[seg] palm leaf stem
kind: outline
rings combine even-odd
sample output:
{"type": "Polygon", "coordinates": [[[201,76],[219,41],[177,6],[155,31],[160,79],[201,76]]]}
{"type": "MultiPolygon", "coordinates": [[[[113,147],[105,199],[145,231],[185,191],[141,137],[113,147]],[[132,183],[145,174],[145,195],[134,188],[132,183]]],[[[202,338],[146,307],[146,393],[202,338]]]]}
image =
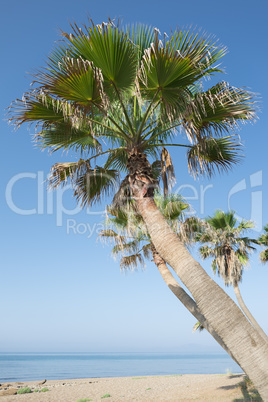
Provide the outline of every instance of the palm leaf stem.
{"type": "MultiPolygon", "coordinates": [[[[138,142],[140,138],[143,131],[144,126],[147,120],[147,116],[148,117],[151,110],[154,102],[160,90],[158,88],[151,101],[144,115],[140,126],[137,135],[137,142],[138,142]]],[[[157,102],[158,103],[161,101],[157,102]]]]}
{"type": "Polygon", "coordinates": [[[133,128],[133,127],[130,120],[124,104],[122,100],[119,92],[117,87],[116,86],[114,82],[112,82],[116,93],[118,97],[119,101],[123,111],[124,115],[126,119],[127,124],[134,138],[135,134],[133,128]]]}
{"type": "MultiPolygon", "coordinates": [[[[120,131],[115,130],[108,126],[100,122],[93,119],[90,119],[90,122],[92,122],[98,125],[107,129],[115,134],[119,135],[120,136],[122,135],[122,131],[121,133],[122,130],[120,131]]],[[[103,135],[108,136],[110,135],[106,133],[103,135]]]]}
{"type": "MultiPolygon", "coordinates": [[[[88,158],[87,161],[89,161],[93,159],[103,155],[107,153],[111,152],[111,149],[110,148],[109,150],[102,152],[92,156],[93,157],[88,158]]],[[[112,151],[116,151],[122,149],[126,149],[126,147],[119,147],[112,150],[112,151]]]]}
{"type": "MultiPolygon", "coordinates": [[[[151,137],[150,138],[150,139],[146,141],[149,141],[162,134],[163,133],[164,133],[168,130],[170,130],[177,127],[181,125],[181,123],[178,123],[172,126],[167,129],[163,130],[158,133],[157,133],[151,137]]],[[[152,129],[148,132],[142,136],[143,141],[146,137],[148,137],[154,130],[155,132],[155,128],[152,129]]],[[[151,126],[151,124],[147,126],[147,127],[151,126]]]]}
{"type": "Polygon", "coordinates": [[[108,114],[102,107],[95,103],[94,104],[100,111],[102,113],[117,127],[121,134],[119,135],[122,137],[128,142],[131,142],[131,137],[130,137],[121,129],[120,125],[118,125],[114,119],[109,115],[108,114]]]}
{"type": "Polygon", "coordinates": [[[156,143],[152,144],[148,144],[147,147],[155,147],[162,146],[160,147],[165,146],[172,146],[183,147],[192,148],[192,146],[191,145],[177,144],[173,144],[169,143],[169,144],[158,143],[154,144],[156,143]]]}
{"type": "MultiPolygon", "coordinates": [[[[151,121],[143,128],[142,132],[146,132],[146,130],[150,127],[155,123],[157,123],[156,119],[155,121],[151,121]]],[[[160,102],[159,100],[151,110],[151,114],[153,113],[155,109],[159,106],[160,102]]],[[[150,130],[150,132],[154,131],[155,127],[154,129],[150,130]]],[[[146,134],[147,135],[149,133],[146,133],[146,134]]],[[[143,138],[143,136],[140,137],[143,138]]]]}
{"type": "Polygon", "coordinates": [[[137,110],[137,98],[135,95],[134,100],[134,120],[135,124],[134,122],[135,126],[135,131],[136,129],[136,119],[135,121],[137,110]]]}

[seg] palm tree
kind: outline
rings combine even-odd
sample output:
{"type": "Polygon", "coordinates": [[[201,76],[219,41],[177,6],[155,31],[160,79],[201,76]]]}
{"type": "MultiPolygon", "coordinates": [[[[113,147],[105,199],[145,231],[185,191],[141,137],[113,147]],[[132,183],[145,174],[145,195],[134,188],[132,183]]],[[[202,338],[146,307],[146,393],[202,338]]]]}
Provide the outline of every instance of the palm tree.
{"type": "MultiPolygon", "coordinates": [[[[260,236],[258,240],[260,244],[267,247],[268,245],[268,225],[264,226],[264,231],[265,233],[260,236]]],[[[268,259],[268,248],[267,248],[261,252],[260,255],[260,259],[262,263],[267,263],[268,259]]]]}
{"type": "MultiPolygon", "coordinates": [[[[172,275],[164,260],[156,250],[151,240],[150,236],[141,216],[136,209],[134,204],[131,201],[128,205],[118,208],[111,206],[107,208],[106,229],[99,234],[99,237],[115,244],[112,250],[113,256],[120,256],[120,268],[123,270],[135,269],[140,265],[143,269],[145,266],[145,260],[153,260],[163,279],[173,293],[195,318],[199,320],[199,329],[205,328],[214,338],[230,355],[233,359],[235,359],[222,340],[208,323],[195,302],[179,284],[172,275]]],[[[189,210],[189,205],[178,195],[167,195],[166,188],[167,181],[164,181],[164,197],[157,192],[153,198],[157,206],[172,228],[184,242],[190,243],[194,232],[199,223],[198,219],[191,217],[184,220],[184,211],[189,210]]]]}
{"type": "Polygon", "coordinates": [[[217,170],[228,170],[239,161],[239,140],[229,132],[241,121],[251,120],[254,116],[254,98],[247,90],[232,87],[227,82],[221,82],[206,90],[202,86],[204,79],[221,72],[217,63],[226,51],[214,39],[203,34],[179,29],[161,40],[159,30],[142,26],[122,28],[111,21],[100,25],[90,24],[81,29],[74,23],[71,34],[63,33],[64,41],[60,43],[48,58],[46,67],[34,73],[34,84],[21,100],[16,101],[11,108],[11,120],[18,126],[25,122],[35,122],[40,128],[36,136],[37,143],[54,151],[61,149],[75,149],[81,157],[78,161],[53,165],[50,183],[54,188],[71,179],[78,200],[82,205],[91,204],[101,199],[102,194],[115,193],[115,204],[130,196],[136,200],[137,207],[147,227],[154,245],[161,256],[174,270],[191,293],[206,318],[228,347],[263,395],[268,395],[266,345],[232,300],[206,273],[192,257],[165,220],[153,201],[154,190],[157,184],[153,165],[162,147],[174,146],[178,149],[186,149],[189,169],[195,175],[203,173],[210,175],[217,170]],[[174,141],[176,132],[186,134],[180,143],[174,141]],[[120,172],[124,178],[120,182],[120,172]]]}
{"type": "Polygon", "coordinates": [[[200,232],[196,236],[196,241],[206,244],[199,249],[202,258],[205,259],[212,257],[212,268],[215,275],[216,271],[224,281],[226,286],[232,285],[238,302],[242,310],[263,338],[268,342],[268,337],[259,325],[248,309],[244,302],[238,285],[242,280],[242,276],[244,268],[249,262],[249,253],[255,250],[254,244],[259,244],[257,240],[244,236],[245,231],[254,227],[254,222],[243,220],[237,226],[237,221],[234,211],[225,212],[217,210],[213,216],[206,219],[205,224],[200,232]]]}

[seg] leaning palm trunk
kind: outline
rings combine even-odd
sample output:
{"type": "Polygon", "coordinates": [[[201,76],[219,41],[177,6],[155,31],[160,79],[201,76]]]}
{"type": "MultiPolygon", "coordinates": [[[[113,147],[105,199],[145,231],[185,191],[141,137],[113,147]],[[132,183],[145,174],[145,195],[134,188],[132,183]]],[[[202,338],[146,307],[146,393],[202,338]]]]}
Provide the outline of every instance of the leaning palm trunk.
{"type": "Polygon", "coordinates": [[[173,293],[188,310],[200,323],[213,337],[219,344],[232,358],[238,364],[239,364],[234,357],[228,348],[222,340],[207,321],[195,302],[179,284],[174,278],[171,273],[162,257],[159,254],[153,246],[152,249],[153,255],[153,259],[163,279],[169,288],[173,293]]]}
{"type": "Polygon", "coordinates": [[[133,196],[136,200],[138,209],[146,225],[153,243],[156,249],[164,260],[170,265],[191,293],[202,313],[236,359],[241,367],[251,379],[264,400],[268,400],[268,345],[248,321],[238,307],[228,295],[211,279],[200,265],[189,253],[183,244],[169,226],[156,206],[151,196],[151,192],[147,191],[151,184],[146,174],[142,175],[137,175],[133,174],[136,169],[132,169],[132,174],[130,178],[131,191],[133,196]]]}
{"type": "Polygon", "coordinates": [[[268,338],[266,334],[255,319],[247,307],[241,295],[239,287],[237,283],[234,283],[233,286],[236,297],[239,305],[246,316],[258,332],[263,338],[268,344],[268,338]]]}

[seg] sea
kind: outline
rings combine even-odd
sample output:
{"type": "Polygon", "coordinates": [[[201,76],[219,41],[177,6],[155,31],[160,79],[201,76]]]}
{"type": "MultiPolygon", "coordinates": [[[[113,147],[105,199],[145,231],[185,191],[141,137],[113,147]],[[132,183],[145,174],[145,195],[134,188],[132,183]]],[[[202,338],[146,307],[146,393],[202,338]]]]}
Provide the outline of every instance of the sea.
{"type": "Polygon", "coordinates": [[[44,380],[108,377],[128,377],[162,375],[201,374],[216,374],[237,373],[242,372],[240,368],[228,355],[218,354],[185,354],[163,353],[0,353],[0,382],[8,382],[44,380]]]}

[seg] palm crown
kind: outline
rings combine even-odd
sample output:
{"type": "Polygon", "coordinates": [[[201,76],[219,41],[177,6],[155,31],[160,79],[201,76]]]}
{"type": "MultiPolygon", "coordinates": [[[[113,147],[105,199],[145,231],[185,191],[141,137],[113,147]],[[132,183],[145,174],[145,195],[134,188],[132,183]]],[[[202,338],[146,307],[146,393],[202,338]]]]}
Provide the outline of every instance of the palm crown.
{"type": "Polygon", "coordinates": [[[200,232],[196,236],[195,240],[206,245],[200,247],[200,253],[203,259],[210,257],[213,257],[212,266],[214,273],[218,272],[219,275],[223,278],[226,285],[233,284],[237,284],[241,281],[243,268],[248,263],[249,257],[249,253],[256,249],[252,246],[259,243],[254,239],[244,236],[244,232],[254,227],[253,222],[244,220],[237,225],[237,220],[235,217],[235,212],[232,211],[225,213],[219,210],[215,212],[214,216],[207,218],[203,227],[200,232]]]}
{"type": "MultiPolygon", "coordinates": [[[[199,248],[201,256],[204,258],[213,257],[212,266],[214,273],[218,272],[227,286],[232,285],[238,302],[242,310],[252,324],[267,343],[268,337],[249,310],[242,298],[238,284],[241,282],[243,270],[249,259],[249,253],[255,250],[254,244],[259,244],[260,241],[244,236],[244,232],[254,227],[254,222],[243,220],[237,226],[237,220],[235,217],[235,211],[225,212],[218,210],[213,216],[206,219],[206,222],[196,236],[196,241],[207,244],[199,248]]],[[[196,328],[200,327],[197,323],[196,328]]]]}
{"type": "Polygon", "coordinates": [[[162,41],[158,30],[141,25],[125,29],[110,22],[96,25],[92,22],[82,29],[73,24],[71,35],[63,32],[64,40],[55,49],[48,59],[46,67],[34,73],[34,87],[11,106],[11,120],[18,125],[25,122],[36,122],[40,129],[36,136],[37,143],[54,151],[61,149],[67,150],[72,149],[82,154],[78,161],[53,165],[49,184],[54,188],[70,179],[74,187],[77,199],[84,205],[98,201],[103,194],[117,191],[121,173],[127,175],[123,185],[127,185],[132,175],[147,176],[153,187],[159,174],[159,151],[168,145],[186,147],[189,170],[195,174],[204,173],[211,174],[215,170],[227,169],[238,162],[240,145],[238,139],[229,133],[239,120],[248,120],[254,117],[254,102],[251,94],[244,90],[235,88],[223,81],[205,91],[202,87],[203,79],[221,71],[216,64],[227,50],[217,45],[216,41],[206,35],[185,30],[177,30],[168,38],[166,33],[162,41]],[[173,140],[176,132],[184,133],[189,142],[178,143],[173,140]],[[155,162],[152,169],[147,157],[152,157],[155,162]]]}

